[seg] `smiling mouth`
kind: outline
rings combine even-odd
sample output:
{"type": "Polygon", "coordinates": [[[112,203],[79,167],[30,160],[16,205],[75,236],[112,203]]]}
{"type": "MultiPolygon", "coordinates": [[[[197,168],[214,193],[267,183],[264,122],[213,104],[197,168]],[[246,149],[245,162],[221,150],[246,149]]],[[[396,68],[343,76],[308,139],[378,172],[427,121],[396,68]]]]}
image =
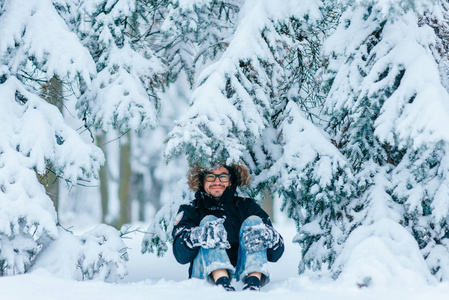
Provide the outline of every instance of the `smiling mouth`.
{"type": "Polygon", "coordinates": [[[213,190],[224,189],[224,186],[211,186],[210,189],[213,190]]]}
{"type": "Polygon", "coordinates": [[[224,186],[218,185],[213,185],[215,186],[210,186],[211,189],[218,188],[224,188],[224,186]]]}

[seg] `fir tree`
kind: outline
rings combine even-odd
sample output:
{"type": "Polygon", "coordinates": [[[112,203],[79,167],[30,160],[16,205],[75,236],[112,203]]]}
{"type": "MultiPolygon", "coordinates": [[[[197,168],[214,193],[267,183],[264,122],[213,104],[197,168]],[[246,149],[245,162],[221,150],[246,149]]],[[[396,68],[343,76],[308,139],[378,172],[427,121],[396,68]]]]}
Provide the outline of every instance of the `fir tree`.
{"type": "Polygon", "coordinates": [[[89,51],[95,62],[97,75],[92,79],[92,85],[88,87],[81,82],[81,93],[77,108],[87,127],[99,128],[105,131],[115,128],[122,132],[156,126],[159,106],[159,100],[156,90],[163,82],[162,74],[166,71],[164,65],[151,48],[147,46],[141,37],[139,22],[142,14],[140,6],[133,0],[108,1],[104,0],[87,1],[81,0],[77,1],[67,0],[65,8],[67,21],[78,35],[83,44],[89,51]]]}
{"type": "Polygon", "coordinates": [[[449,46],[447,26],[449,4],[445,1],[438,1],[432,9],[421,14],[422,18],[420,24],[424,28],[432,27],[436,35],[429,32],[429,46],[426,53],[430,60],[430,51],[433,55],[434,61],[422,61],[418,68],[426,67],[425,75],[420,78],[425,84],[419,85],[420,89],[416,88],[413,98],[408,105],[413,107],[401,115],[403,126],[409,126],[410,132],[402,138],[410,145],[395,173],[397,180],[394,192],[399,201],[403,202],[406,209],[405,224],[413,235],[422,251],[431,272],[440,281],[449,279],[449,270],[447,266],[449,250],[448,234],[449,230],[447,198],[449,193],[449,183],[447,179],[448,165],[448,137],[446,133],[447,119],[449,111],[446,107],[449,99],[447,80],[447,50],[449,46]]]}
{"type": "MultiPolygon", "coordinates": [[[[249,192],[254,196],[264,188],[273,186],[272,193],[282,196],[284,209],[299,227],[307,224],[297,239],[304,247],[304,253],[307,257],[301,269],[306,265],[314,269],[319,269],[322,263],[331,263],[335,258],[331,251],[340,238],[333,226],[318,220],[328,218],[337,226],[342,217],[338,212],[351,193],[351,184],[345,187],[346,181],[350,181],[351,173],[343,157],[336,151],[329,138],[312,123],[320,120],[317,116],[322,98],[318,93],[318,80],[316,76],[320,68],[320,39],[323,35],[328,11],[327,7],[319,2],[300,4],[294,1],[286,5],[265,1],[247,1],[240,10],[234,33],[223,55],[214,63],[202,71],[192,98],[190,109],[169,135],[166,152],[169,159],[180,154],[186,154],[189,163],[212,167],[217,163],[235,163],[243,160],[248,165],[255,176],[254,190],[249,192]],[[316,260],[313,250],[321,246],[326,248],[316,260]],[[326,237],[330,232],[336,232],[330,237],[326,237]],[[321,30],[312,30],[318,25],[321,30]]],[[[163,235],[159,240],[168,240],[163,235]]]]}
{"type": "Polygon", "coordinates": [[[7,275],[25,273],[31,267],[37,256],[50,242],[58,237],[56,225],[56,213],[51,201],[38,181],[35,172],[44,175],[49,162],[55,174],[73,185],[80,178],[94,177],[103,159],[102,153],[95,147],[84,143],[75,131],[65,124],[62,116],[57,108],[39,97],[40,84],[49,80],[55,75],[66,83],[81,78],[88,84],[94,71],[93,62],[74,34],[70,32],[50,1],[2,1],[0,15],[0,79],[1,119],[2,130],[0,144],[0,275],[7,275]]]}
{"type": "Polygon", "coordinates": [[[108,282],[115,282],[123,278],[127,273],[127,268],[126,263],[128,259],[127,247],[121,237],[128,232],[119,232],[114,228],[105,224],[101,224],[93,229],[79,236],[58,227],[59,238],[49,245],[36,261],[31,271],[37,269],[45,269],[51,273],[60,277],[73,280],[102,280],[108,282]]]}
{"type": "MultiPolygon", "coordinates": [[[[164,7],[164,1],[158,2],[157,9],[157,19],[161,18],[160,33],[153,28],[147,31],[148,40],[153,41],[159,45],[157,52],[166,59],[170,68],[168,75],[169,82],[176,80],[182,70],[186,73],[189,83],[194,85],[195,75],[196,63],[200,61],[209,63],[208,59],[212,59],[227,47],[229,37],[234,29],[233,23],[240,8],[242,1],[199,1],[176,1],[164,7]]],[[[148,229],[148,233],[144,238],[142,244],[142,252],[155,252],[159,255],[163,255],[167,249],[166,243],[170,241],[174,218],[180,204],[189,200],[192,195],[187,189],[185,181],[180,181],[181,188],[175,192],[177,196],[170,199],[156,215],[148,229]]],[[[177,145],[177,150],[182,152],[181,145],[177,145]]],[[[177,155],[171,155],[171,160],[177,155]]]]}
{"type": "Polygon", "coordinates": [[[243,2],[242,0],[210,0],[204,1],[200,0],[188,1],[176,0],[178,1],[159,1],[164,4],[163,20],[160,26],[160,31],[163,35],[158,39],[157,51],[168,63],[170,71],[168,75],[169,82],[174,82],[182,70],[186,73],[190,84],[193,86],[195,82],[195,66],[199,62],[214,58],[226,48],[233,33],[236,16],[243,2]]]}
{"type": "Polygon", "coordinates": [[[309,268],[315,271],[321,270],[323,264],[328,266],[333,263],[341,246],[342,237],[349,228],[347,224],[342,221],[346,213],[345,206],[353,193],[352,172],[344,157],[336,150],[329,137],[319,128],[323,122],[321,111],[324,99],[324,95],[320,88],[321,75],[323,67],[321,53],[322,41],[333,24],[335,13],[332,7],[325,2],[317,2],[301,5],[298,11],[288,9],[283,19],[279,19],[275,24],[280,38],[270,43],[270,47],[284,71],[284,76],[276,88],[278,96],[273,99],[272,129],[268,139],[264,137],[252,148],[253,157],[256,164],[256,192],[264,188],[279,196],[282,201],[282,210],[295,221],[298,231],[295,241],[302,246],[302,259],[299,266],[300,274],[309,268]]]}
{"type": "MultiPolygon", "coordinates": [[[[421,208],[438,189],[433,186],[424,187],[432,177],[424,172],[435,167],[434,155],[444,142],[438,128],[432,120],[431,110],[448,96],[442,86],[432,51],[437,39],[428,26],[417,26],[423,7],[421,2],[400,3],[390,2],[382,4],[366,0],[353,8],[346,7],[336,31],[327,41],[327,54],[330,59],[329,70],[329,82],[331,89],[327,100],[328,112],[331,116],[328,128],[335,140],[336,145],[352,164],[357,184],[357,195],[348,206],[350,213],[346,218],[351,227],[342,252],[332,268],[335,277],[354,266],[348,262],[364,249],[362,245],[373,243],[370,248],[379,249],[392,258],[390,272],[379,278],[372,269],[364,269],[364,261],[359,261],[356,281],[372,277],[378,281],[402,280],[395,277],[396,271],[412,267],[416,277],[429,280],[428,271],[418,250],[417,235],[412,235],[403,227],[418,229],[412,224],[411,211],[422,212],[421,208]]],[[[445,186],[444,181],[439,181],[439,185],[445,186]]],[[[372,256],[366,255],[367,262],[372,256]]]]}

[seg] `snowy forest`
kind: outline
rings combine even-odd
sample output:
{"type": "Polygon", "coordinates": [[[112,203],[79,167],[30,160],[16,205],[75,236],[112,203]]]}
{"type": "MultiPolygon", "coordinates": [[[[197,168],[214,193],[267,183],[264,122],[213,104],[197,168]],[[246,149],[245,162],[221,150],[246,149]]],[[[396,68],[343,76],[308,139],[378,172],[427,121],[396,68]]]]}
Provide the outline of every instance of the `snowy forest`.
{"type": "Polygon", "coordinates": [[[139,252],[160,257],[169,252],[174,218],[179,206],[193,199],[185,180],[189,166],[196,164],[209,168],[219,164],[245,163],[252,174],[252,183],[238,193],[254,198],[273,215],[281,214],[293,222],[299,260],[295,273],[312,277],[351,281],[360,287],[412,280],[429,284],[449,282],[449,1],[443,0],[113,0],[0,0],[0,233],[0,280],[44,268],[70,279],[116,282],[127,275],[128,252],[124,240],[135,231],[142,232],[139,252]],[[71,225],[94,220],[98,226],[86,232],[76,232],[71,225]]]}

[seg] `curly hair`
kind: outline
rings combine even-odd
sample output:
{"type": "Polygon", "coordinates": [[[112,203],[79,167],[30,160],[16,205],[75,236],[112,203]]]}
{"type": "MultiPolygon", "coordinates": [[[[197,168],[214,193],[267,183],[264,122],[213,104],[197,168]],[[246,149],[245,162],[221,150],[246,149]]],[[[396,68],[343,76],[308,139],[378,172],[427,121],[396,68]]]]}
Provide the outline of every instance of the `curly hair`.
{"type": "MultiPolygon", "coordinates": [[[[226,165],[221,165],[224,167],[230,172],[232,185],[235,185],[241,187],[248,185],[251,181],[251,176],[247,167],[243,164],[231,164],[230,166],[226,165]]],[[[203,179],[204,173],[205,173],[211,170],[206,169],[198,165],[193,165],[189,170],[187,175],[189,188],[195,192],[203,186],[203,179]]]]}

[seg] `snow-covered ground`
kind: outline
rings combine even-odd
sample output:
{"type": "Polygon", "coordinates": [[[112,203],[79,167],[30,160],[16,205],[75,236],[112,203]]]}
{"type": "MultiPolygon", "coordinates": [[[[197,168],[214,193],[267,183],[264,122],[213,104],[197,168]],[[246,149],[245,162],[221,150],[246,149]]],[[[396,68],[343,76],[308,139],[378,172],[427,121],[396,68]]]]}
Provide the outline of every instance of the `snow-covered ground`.
{"type": "MultiPolygon", "coordinates": [[[[208,299],[229,299],[230,293],[197,279],[187,280],[187,266],[179,265],[175,260],[170,250],[164,257],[159,258],[151,254],[140,255],[140,249],[141,233],[133,233],[126,242],[129,247],[129,275],[121,282],[112,284],[96,281],[88,281],[82,282],[58,278],[44,270],[40,269],[25,275],[5,277],[0,277],[0,300],[9,300],[39,299],[48,300],[79,300],[86,299],[95,300],[106,299],[110,300],[121,299],[130,299],[134,300],[147,299],[193,299],[197,300],[208,299]]],[[[258,292],[241,292],[242,284],[234,283],[238,291],[232,294],[232,299],[271,299],[324,299],[328,300],[375,299],[405,299],[409,300],[414,299],[449,299],[449,283],[444,283],[434,286],[418,284],[411,284],[406,287],[398,286],[374,286],[367,288],[359,288],[354,284],[350,283],[311,279],[306,276],[297,276],[297,269],[299,258],[299,246],[290,242],[295,234],[294,225],[288,222],[284,222],[275,226],[282,234],[286,242],[286,249],[282,258],[276,263],[269,265],[272,273],[271,283],[258,292]]]]}

